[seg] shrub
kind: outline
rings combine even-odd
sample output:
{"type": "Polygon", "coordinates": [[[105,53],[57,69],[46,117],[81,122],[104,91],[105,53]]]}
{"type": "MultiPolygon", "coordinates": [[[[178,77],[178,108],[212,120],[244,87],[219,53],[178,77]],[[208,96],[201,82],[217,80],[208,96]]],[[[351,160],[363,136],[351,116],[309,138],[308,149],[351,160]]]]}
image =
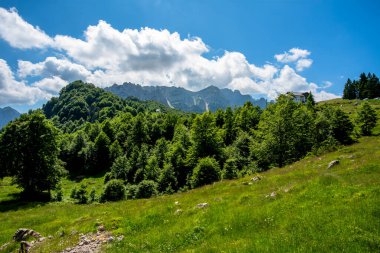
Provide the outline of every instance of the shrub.
{"type": "Polygon", "coordinates": [[[59,202],[63,200],[63,193],[62,188],[60,185],[56,188],[55,193],[55,194],[53,198],[54,201],[58,201],[59,202]]]}
{"type": "Polygon", "coordinates": [[[127,156],[118,156],[112,165],[110,174],[110,178],[117,179],[126,180],[129,172],[131,170],[131,166],[126,157],[127,156]]]}
{"type": "Polygon", "coordinates": [[[90,196],[90,202],[95,202],[97,200],[96,197],[96,192],[95,188],[93,188],[90,193],[89,198],[90,196]]]}
{"type": "Polygon", "coordinates": [[[173,193],[177,188],[177,179],[174,172],[173,166],[170,164],[165,164],[163,170],[162,170],[158,180],[159,191],[162,192],[169,193],[173,193]]]}
{"type": "Polygon", "coordinates": [[[357,125],[360,129],[362,135],[367,136],[371,135],[372,131],[372,130],[376,125],[377,120],[377,116],[375,110],[370,106],[368,102],[364,102],[360,107],[357,113],[356,120],[357,125]]]}
{"type": "Polygon", "coordinates": [[[193,188],[196,187],[202,186],[219,180],[220,178],[220,168],[218,163],[215,159],[210,157],[208,157],[200,159],[196,167],[194,168],[193,173],[191,177],[191,184],[193,188]]]}
{"type": "Polygon", "coordinates": [[[136,191],[136,198],[149,198],[157,194],[157,183],[153,181],[149,180],[142,180],[138,185],[136,191]]]}
{"type": "Polygon", "coordinates": [[[225,162],[224,167],[222,171],[222,178],[225,179],[233,179],[238,177],[238,172],[237,159],[231,158],[225,162]]]}
{"type": "Polygon", "coordinates": [[[114,180],[111,180],[107,183],[103,192],[101,196],[101,202],[108,201],[115,201],[125,199],[125,187],[122,180],[112,179],[114,180]]]}
{"type": "Polygon", "coordinates": [[[88,200],[87,195],[87,189],[86,185],[82,184],[78,190],[75,187],[72,191],[71,194],[71,198],[72,198],[77,201],[76,202],[80,204],[84,204],[87,203],[88,200]]]}
{"type": "Polygon", "coordinates": [[[138,186],[136,185],[127,185],[126,190],[126,198],[129,199],[134,199],[136,196],[136,194],[138,186]]]}

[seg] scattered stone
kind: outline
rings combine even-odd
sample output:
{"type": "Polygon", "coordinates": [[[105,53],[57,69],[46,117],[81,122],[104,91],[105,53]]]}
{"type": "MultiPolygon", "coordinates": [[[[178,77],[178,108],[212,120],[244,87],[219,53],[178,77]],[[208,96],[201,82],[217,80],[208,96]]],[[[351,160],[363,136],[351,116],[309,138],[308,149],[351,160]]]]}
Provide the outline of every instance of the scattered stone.
{"type": "Polygon", "coordinates": [[[48,239],[53,239],[53,237],[54,236],[50,235],[49,234],[48,239]]]}
{"type": "MultiPolygon", "coordinates": [[[[115,239],[110,233],[106,231],[104,226],[103,225],[99,225],[98,227],[98,231],[95,233],[83,234],[79,234],[79,242],[76,246],[69,248],[67,248],[61,252],[59,253],[98,253],[102,252],[102,244],[109,243],[115,241],[115,239]]],[[[121,235],[116,238],[119,242],[120,241],[124,239],[124,235],[121,235]]]]}
{"type": "Polygon", "coordinates": [[[252,178],[251,181],[252,181],[256,182],[261,180],[261,177],[260,176],[256,176],[252,178]]]}
{"type": "Polygon", "coordinates": [[[277,194],[275,193],[277,192],[273,192],[270,194],[266,195],[266,198],[271,197],[271,198],[275,198],[277,194]]]}
{"type": "Polygon", "coordinates": [[[38,242],[42,242],[47,238],[43,237],[40,237],[38,240],[38,242]]]}
{"type": "Polygon", "coordinates": [[[41,237],[41,235],[37,232],[31,229],[21,228],[17,230],[13,237],[14,240],[18,242],[24,241],[25,240],[30,236],[31,236],[37,239],[41,237]]]}
{"type": "Polygon", "coordinates": [[[4,244],[0,247],[0,252],[5,250],[8,246],[10,243],[11,242],[8,242],[4,244]]]}
{"type": "Polygon", "coordinates": [[[175,211],[175,215],[178,215],[182,213],[184,211],[182,209],[178,209],[175,211]]]}
{"type": "Polygon", "coordinates": [[[328,164],[328,168],[326,169],[330,169],[335,166],[339,164],[339,161],[338,160],[334,160],[332,161],[328,164]]]}
{"type": "Polygon", "coordinates": [[[21,241],[20,244],[20,248],[19,252],[22,253],[28,253],[30,250],[32,246],[31,244],[26,241],[21,241]]]}
{"type": "Polygon", "coordinates": [[[175,201],[174,205],[175,204],[176,205],[180,205],[179,201],[175,201]]]}
{"type": "Polygon", "coordinates": [[[104,225],[100,225],[99,227],[98,225],[98,231],[100,232],[104,232],[105,230],[105,229],[104,225]]]}
{"type": "Polygon", "coordinates": [[[204,208],[209,206],[209,204],[207,203],[201,203],[196,205],[198,206],[196,207],[200,208],[204,208]]]}

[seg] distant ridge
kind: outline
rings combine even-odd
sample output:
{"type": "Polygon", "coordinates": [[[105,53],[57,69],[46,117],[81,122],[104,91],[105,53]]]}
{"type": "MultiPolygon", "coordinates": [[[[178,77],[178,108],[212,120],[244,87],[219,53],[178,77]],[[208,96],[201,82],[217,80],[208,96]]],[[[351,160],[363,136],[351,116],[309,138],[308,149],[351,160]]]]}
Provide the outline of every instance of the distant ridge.
{"type": "Polygon", "coordinates": [[[7,123],[16,118],[20,116],[20,113],[16,110],[11,107],[3,107],[5,108],[0,108],[0,129],[4,127],[7,123]]]}
{"type": "Polygon", "coordinates": [[[208,110],[215,111],[218,109],[224,109],[228,107],[242,106],[245,102],[249,101],[253,104],[265,109],[267,101],[263,98],[256,100],[249,95],[243,95],[237,90],[233,91],[227,88],[221,89],[215,86],[211,86],[196,92],[190,91],[180,87],[154,86],[142,86],[138,84],[128,83],[120,85],[115,84],[112,86],[104,89],[123,98],[131,97],[135,97],[141,100],[153,100],[168,105],[169,107],[189,112],[203,112],[208,110]]]}

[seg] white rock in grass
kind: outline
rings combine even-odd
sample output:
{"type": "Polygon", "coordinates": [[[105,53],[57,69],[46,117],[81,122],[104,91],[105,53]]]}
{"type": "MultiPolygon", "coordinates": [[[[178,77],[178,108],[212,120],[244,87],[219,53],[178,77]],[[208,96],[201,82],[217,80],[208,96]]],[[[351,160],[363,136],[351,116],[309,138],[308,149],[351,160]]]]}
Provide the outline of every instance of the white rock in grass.
{"type": "Polygon", "coordinates": [[[251,181],[252,181],[256,182],[261,180],[261,177],[260,176],[256,176],[252,178],[251,181]]]}
{"type": "Polygon", "coordinates": [[[209,204],[205,202],[206,203],[203,203],[197,204],[197,207],[200,208],[204,208],[209,206],[209,204]]]}
{"type": "Polygon", "coordinates": [[[330,169],[335,166],[339,164],[339,161],[338,160],[334,160],[330,162],[327,169],[330,169]]]}

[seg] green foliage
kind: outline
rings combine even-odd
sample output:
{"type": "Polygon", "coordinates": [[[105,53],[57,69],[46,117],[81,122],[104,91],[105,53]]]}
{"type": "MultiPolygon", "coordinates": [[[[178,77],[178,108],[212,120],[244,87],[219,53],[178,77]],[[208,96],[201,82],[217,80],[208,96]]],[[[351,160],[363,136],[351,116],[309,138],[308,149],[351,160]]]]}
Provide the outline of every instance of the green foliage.
{"type": "Polygon", "coordinates": [[[25,194],[31,197],[36,193],[48,190],[54,189],[57,185],[63,173],[61,165],[58,159],[58,145],[57,141],[58,131],[52,124],[40,111],[36,111],[29,114],[24,114],[19,118],[7,125],[0,135],[0,151],[1,171],[0,176],[8,175],[13,177],[15,183],[23,189],[25,194]]]}
{"type": "Polygon", "coordinates": [[[177,188],[178,183],[177,182],[177,178],[174,171],[173,166],[170,164],[165,164],[158,179],[158,188],[159,192],[171,193],[179,188],[177,188]]]}
{"type": "Polygon", "coordinates": [[[109,178],[116,179],[124,180],[129,181],[128,175],[129,175],[131,170],[131,166],[126,156],[121,156],[117,158],[116,159],[111,168],[111,170],[109,173],[109,178]]]}
{"type": "Polygon", "coordinates": [[[248,132],[256,128],[259,122],[261,113],[261,109],[257,106],[253,106],[251,102],[246,102],[243,107],[239,108],[236,113],[235,125],[243,131],[248,132]]]}
{"type": "Polygon", "coordinates": [[[138,187],[137,185],[127,185],[126,190],[126,198],[129,199],[134,199],[136,198],[136,194],[138,187]]]}
{"type": "Polygon", "coordinates": [[[194,168],[193,173],[191,177],[191,184],[193,188],[205,185],[219,180],[220,178],[220,167],[217,161],[213,158],[209,157],[205,157],[205,158],[200,159],[196,167],[194,168]]]}
{"type": "Polygon", "coordinates": [[[196,164],[197,159],[209,156],[218,158],[219,160],[222,156],[222,149],[223,143],[221,138],[217,130],[213,116],[210,112],[206,112],[201,115],[197,115],[194,120],[192,126],[191,131],[191,135],[192,145],[190,148],[189,161],[191,165],[196,164]]]}
{"type": "Polygon", "coordinates": [[[313,94],[310,92],[309,91],[306,101],[306,106],[309,108],[313,108],[315,105],[316,104],[314,98],[313,94]]]}
{"type": "Polygon", "coordinates": [[[92,188],[92,189],[89,195],[89,201],[91,202],[95,202],[97,200],[96,196],[96,192],[95,188],[92,188]]]}
{"type": "Polygon", "coordinates": [[[82,183],[79,189],[74,188],[71,193],[70,197],[75,200],[76,200],[76,203],[81,204],[86,204],[88,201],[87,190],[87,186],[83,184],[82,183]]]}
{"type": "Polygon", "coordinates": [[[110,140],[108,136],[102,131],[96,138],[95,140],[94,147],[94,157],[95,162],[94,167],[92,172],[95,173],[108,170],[110,168],[111,164],[110,144],[110,140]]]}
{"type": "Polygon", "coordinates": [[[345,85],[343,93],[343,99],[363,99],[367,98],[371,99],[380,97],[380,82],[378,77],[374,74],[368,73],[366,76],[364,72],[360,76],[359,80],[356,80],[352,81],[348,79],[345,85]]]}
{"type": "Polygon", "coordinates": [[[227,160],[226,161],[223,168],[221,175],[223,179],[233,179],[238,177],[238,167],[237,165],[238,163],[236,159],[231,158],[227,160]]]}
{"type": "Polygon", "coordinates": [[[112,179],[114,180],[111,180],[106,184],[103,192],[100,198],[100,202],[111,201],[116,201],[120,200],[125,199],[126,194],[125,193],[125,188],[124,184],[122,180],[112,179]]]}
{"type": "MultiPolygon", "coordinates": [[[[304,157],[310,153],[319,154],[336,149],[339,145],[352,143],[353,127],[349,115],[334,107],[314,105],[313,95],[308,93],[307,104],[295,103],[290,95],[281,95],[275,103],[271,104],[264,111],[248,102],[241,107],[218,110],[214,113],[192,114],[181,113],[173,110],[159,111],[163,108],[154,103],[142,102],[135,99],[118,100],[113,95],[81,82],[74,82],[61,91],[59,98],[54,98],[45,105],[44,111],[52,120],[64,133],[56,136],[58,158],[64,163],[57,162],[57,169],[61,163],[69,172],[70,178],[80,178],[93,175],[100,176],[105,172],[104,185],[113,179],[118,179],[129,185],[133,185],[131,196],[135,196],[141,182],[148,180],[155,183],[156,194],[176,192],[199,186],[225,178],[234,178],[255,171],[260,171],[275,166],[281,167],[304,157]],[[204,173],[207,163],[202,158],[208,158],[211,174],[204,173]],[[72,95],[73,101],[67,100],[72,95]],[[214,164],[210,163],[211,157],[214,164]]],[[[0,177],[10,175],[8,167],[0,168],[0,177]]],[[[374,75],[360,77],[362,83],[368,82],[374,75]]],[[[6,149],[0,151],[5,158],[6,149]]]]}
{"type": "Polygon", "coordinates": [[[151,180],[142,180],[138,185],[135,193],[135,197],[138,198],[149,198],[153,196],[157,195],[158,191],[157,190],[158,186],[157,183],[151,180]]]}
{"type": "Polygon", "coordinates": [[[61,126],[68,130],[74,130],[69,127],[70,123],[78,122],[81,120],[92,122],[98,120],[102,121],[105,119],[114,117],[118,112],[123,110],[125,103],[122,99],[100,88],[96,88],[93,84],[88,84],[81,81],[76,81],[64,87],[61,91],[59,98],[50,99],[43,107],[43,111],[48,118],[52,118],[54,116],[58,116],[58,121],[61,126]]]}
{"type": "Polygon", "coordinates": [[[303,105],[295,103],[292,97],[290,96],[281,95],[275,104],[270,105],[264,112],[258,127],[258,143],[254,145],[254,155],[256,158],[260,167],[266,167],[271,164],[281,167],[302,157],[312,148],[313,142],[313,115],[303,105]]]}
{"type": "Polygon", "coordinates": [[[371,135],[372,130],[376,125],[377,120],[377,116],[375,110],[370,106],[368,102],[364,102],[359,108],[359,109],[357,113],[356,122],[359,127],[361,131],[362,135],[366,136],[371,135]]]}

